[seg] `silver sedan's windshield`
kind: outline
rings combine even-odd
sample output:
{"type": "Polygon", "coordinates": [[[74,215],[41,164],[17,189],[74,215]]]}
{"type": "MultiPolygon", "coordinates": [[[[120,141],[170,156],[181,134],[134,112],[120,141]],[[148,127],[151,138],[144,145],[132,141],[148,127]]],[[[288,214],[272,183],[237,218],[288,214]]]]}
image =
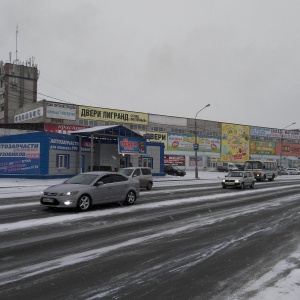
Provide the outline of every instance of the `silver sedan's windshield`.
{"type": "Polygon", "coordinates": [[[79,174],[69,179],[64,182],[66,184],[78,184],[89,185],[100,175],[92,174],[79,174]]]}

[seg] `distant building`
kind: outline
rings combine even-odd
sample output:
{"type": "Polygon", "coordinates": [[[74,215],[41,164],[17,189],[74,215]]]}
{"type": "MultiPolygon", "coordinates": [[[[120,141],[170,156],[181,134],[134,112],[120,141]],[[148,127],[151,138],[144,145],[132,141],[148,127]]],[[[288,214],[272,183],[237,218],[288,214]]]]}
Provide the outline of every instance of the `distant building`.
{"type": "Polygon", "coordinates": [[[39,73],[37,67],[33,62],[33,57],[24,63],[16,60],[12,63],[3,63],[3,61],[0,61],[0,123],[6,124],[10,123],[14,123],[15,114],[18,109],[22,108],[28,104],[32,104],[37,102],[37,84],[39,73]]]}

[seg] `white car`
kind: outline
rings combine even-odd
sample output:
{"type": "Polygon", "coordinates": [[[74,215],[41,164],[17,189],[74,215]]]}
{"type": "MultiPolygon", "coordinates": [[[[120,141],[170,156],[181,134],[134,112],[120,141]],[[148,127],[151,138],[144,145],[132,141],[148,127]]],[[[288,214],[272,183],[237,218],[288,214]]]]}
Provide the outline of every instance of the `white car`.
{"type": "Polygon", "coordinates": [[[254,175],[252,171],[231,171],[224,177],[226,178],[222,180],[222,186],[224,189],[228,187],[237,187],[243,189],[246,187],[254,188],[255,180],[255,179],[254,175]]]}
{"type": "Polygon", "coordinates": [[[289,175],[298,175],[300,173],[299,170],[300,169],[294,168],[287,168],[286,171],[289,175]]]}
{"type": "Polygon", "coordinates": [[[124,168],[120,170],[120,173],[125,175],[128,177],[132,178],[136,178],[140,183],[140,188],[146,188],[147,190],[151,190],[153,185],[153,181],[152,172],[150,168],[146,167],[127,167],[129,168],[124,168]]]}

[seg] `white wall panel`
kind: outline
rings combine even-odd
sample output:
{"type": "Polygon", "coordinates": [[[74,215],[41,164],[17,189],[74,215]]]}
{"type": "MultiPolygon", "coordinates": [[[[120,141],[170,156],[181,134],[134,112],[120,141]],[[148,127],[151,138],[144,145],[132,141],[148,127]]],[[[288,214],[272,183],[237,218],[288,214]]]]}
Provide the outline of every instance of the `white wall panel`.
{"type": "Polygon", "coordinates": [[[187,119],[185,118],[173,117],[169,116],[157,115],[151,115],[150,113],[149,118],[149,122],[153,123],[169,125],[182,126],[187,126],[187,119]]]}

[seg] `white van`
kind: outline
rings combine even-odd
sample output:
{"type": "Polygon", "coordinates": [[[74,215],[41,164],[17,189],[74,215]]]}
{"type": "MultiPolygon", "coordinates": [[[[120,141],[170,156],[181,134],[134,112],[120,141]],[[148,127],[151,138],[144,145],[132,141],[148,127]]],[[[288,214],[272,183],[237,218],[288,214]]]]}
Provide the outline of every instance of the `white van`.
{"type": "Polygon", "coordinates": [[[217,163],[217,170],[223,172],[228,172],[232,170],[238,170],[238,167],[233,163],[223,162],[219,162],[221,163],[217,163]]]}
{"type": "Polygon", "coordinates": [[[153,185],[153,179],[151,169],[147,167],[126,167],[128,168],[124,168],[120,169],[120,173],[121,173],[129,177],[135,178],[139,180],[140,184],[140,188],[146,188],[147,190],[151,190],[153,185]]]}

